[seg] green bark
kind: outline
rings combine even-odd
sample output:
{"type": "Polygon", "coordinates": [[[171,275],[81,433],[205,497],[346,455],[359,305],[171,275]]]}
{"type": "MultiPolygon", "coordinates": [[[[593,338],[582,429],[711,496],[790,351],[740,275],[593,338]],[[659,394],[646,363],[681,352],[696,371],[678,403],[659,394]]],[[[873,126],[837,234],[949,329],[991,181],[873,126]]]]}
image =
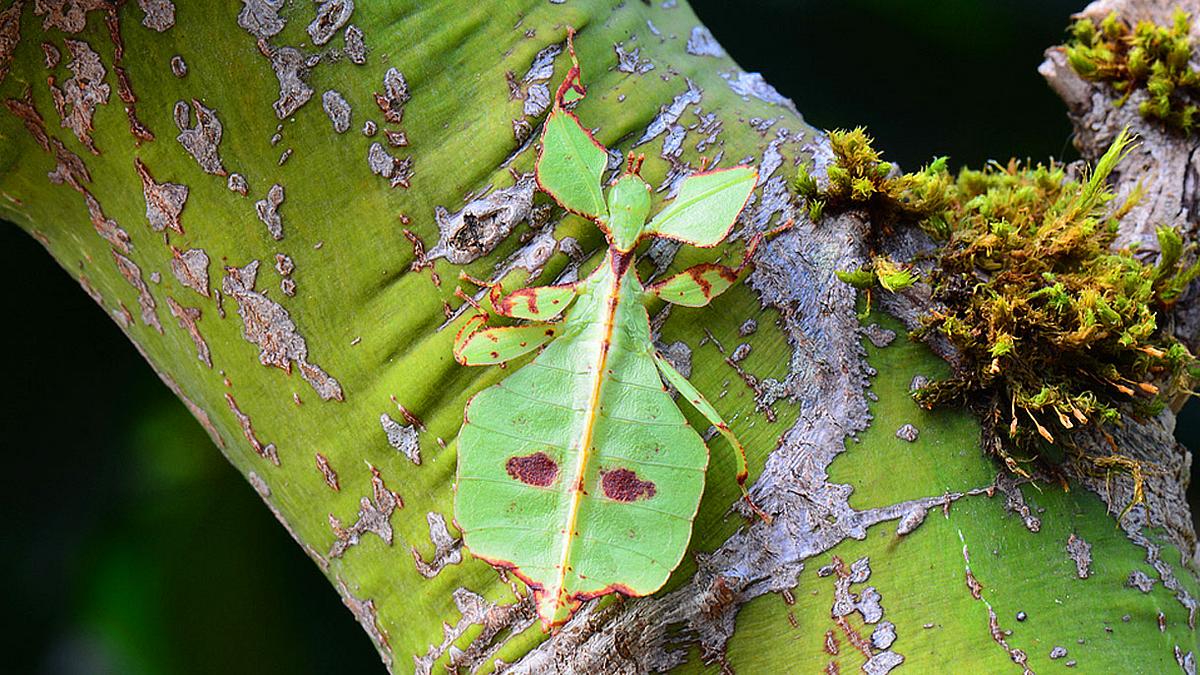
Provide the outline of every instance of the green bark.
{"type": "MultiPolygon", "coordinates": [[[[776,667],[816,671],[835,661],[845,673],[872,657],[877,668],[897,654],[918,671],[952,663],[994,671],[1012,668],[1009,649],[1023,650],[1033,671],[1074,660],[1093,671],[1170,670],[1197,644],[1185,604],[1198,596],[1186,510],[1176,498],[1182,477],[1169,471],[1151,493],[1150,527],[1118,526],[1104,495],[1073,479],[1069,493],[1052,482],[1016,487],[1034,510],[1022,517],[1018,500],[991,487],[1000,468],[979,449],[979,423],[964,411],[923,412],[906,394],[911,378],[946,366],[927,349],[900,338],[885,348],[859,346],[854,292],[833,275],[864,259],[867,224],[852,215],[799,225],[764,248],[755,274],[703,309],[675,312],[662,323],[661,342],[690,355],[692,379],[747,446],[755,499],[776,517],[770,526],[729,510],[740,499],[732,457],[715,451],[689,551],[664,590],[648,600],[591,602],[559,635],[544,636],[522,585],[462,551],[451,523],[456,436],[468,396],[504,377],[505,370],[457,366],[450,348],[465,315],[446,322],[460,271],[488,279],[503,272],[507,290],[593,268],[604,239],[590,223],[551,208],[545,194],[528,201],[536,135],[545,111],[522,115],[532,85],[561,82],[569,59],[560,54],[551,76],[522,81],[539,51],[561,42],[572,25],[589,95],[576,111],[606,147],[647,154],[643,174],[653,187],[719,154],[722,167],[750,158],[765,175],[741,234],[764,230],[793,213],[782,183],[793,175],[793,160],[828,151],[824,139],[781,99],[692,31],[700,24],[685,4],[522,0],[482,3],[358,3],[349,20],[366,38],[365,64],[346,54],[344,25],[320,48],[306,31],[314,7],[298,2],[279,13],[287,24],[262,44],[237,22],[241,3],[177,3],[172,28],[145,28],[142,9],[128,2],[115,13],[125,51],[120,56],[101,9],[86,13],[86,26],[17,0],[0,18],[0,164],[0,215],[32,234],[113,316],[336,587],[393,670],[492,669],[499,658],[525,671],[703,669],[719,662],[753,673],[776,667]],[[439,244],[439,208],[452,215],[486,192],[514,215],[466,219],[467,229],[439,244]],[[865,587],[875,587],[898,639],[890,648],[869,646],[875,612],[865,587]],[[344,134],[322,109],[324,93],[337,90],[352,111],[344,134]],[[205,144],[208,114],[220,121],[219,161],[205,144]],[[315,53],[323,56],[300,80],[277,76],[315,53]],[[1156,581],[1146,594],[1125,585],[1135,570],[1156,581]],[[229,189],[223,171],[246,177],[248,197],[229,189]],[[865,363],[878,370],[867,418],[865,363]],[[174,118],[178,100],[188,102],[189,118],[182,133],[174,118]],[[125,100],[116,67],[125,69],[137,104],[125,100]],[[1081,576],[1080,542],[1090,545],[1090,575],[1081,576]],[[386,79],[389,67],[402,72],[408,95],[386,79]],[[915,443],[895,437],[907,422],[920,430],[915,443]],[[20,104],[28,90],[42,125],[20,104]],[[292,110],[305,80],[312,98],[292,110]],[[61,91],[63,127],[48,78],[61,91]],[[188,66],[182,78],[171,72],[177,54],[188,66]],[[379,127],[373,138],[359,131],[369,119],[379,127]],[[80,44],[99,54],[100,75],[80,44]],[[46,42],[62,57],[49,69],[46,42]],[[1051,662],[1056,645],[1070,656],[1051,662]]],[[[743,241],[713,251],[657,249],[640,264],[645,277],[723,258],[737,261],[743,241]]],[[[875,314],[867,322],[900,329],[892,319],[875,314]]],[[[1129,486],[1114,476],[1113,503],[1129,486]]]]}

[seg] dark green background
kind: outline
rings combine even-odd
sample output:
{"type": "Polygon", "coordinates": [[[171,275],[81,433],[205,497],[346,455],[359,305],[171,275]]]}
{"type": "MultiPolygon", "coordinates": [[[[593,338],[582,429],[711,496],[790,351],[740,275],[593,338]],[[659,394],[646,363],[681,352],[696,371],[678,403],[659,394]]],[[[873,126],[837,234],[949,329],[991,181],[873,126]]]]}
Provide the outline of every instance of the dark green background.
{"type": "MultiPolygon", "coordinates": [[[[2,632],[6,670],[25,673],[307,673],[382,672],[371,645],[318,570],[284,532],[245,481],[224,460],[177,400],[165,389],[112,322],[33,240],[8,224],[0,227],[0,287],[17,290],[8,296],[8,382],[3,388],[5,429],[3,571],[8,628],[2,632]]],[[[1071,159],[1070,128],[1061,105],[1036,72],[1044,48],[1061,41],[1071,12],[1081,8],[1081,1],[845,0],[790,2],[782,0],[696,0],[692,5],[731,54],[748,70],[758,70],[819,127],[868,126],[889,158],[912,168],[939,154],[949,154],[954,166],[1018,157],[1071,159]]],[[[1196,449],[1195,406],[1181,424],[1181,439],[1196,449]]]]}

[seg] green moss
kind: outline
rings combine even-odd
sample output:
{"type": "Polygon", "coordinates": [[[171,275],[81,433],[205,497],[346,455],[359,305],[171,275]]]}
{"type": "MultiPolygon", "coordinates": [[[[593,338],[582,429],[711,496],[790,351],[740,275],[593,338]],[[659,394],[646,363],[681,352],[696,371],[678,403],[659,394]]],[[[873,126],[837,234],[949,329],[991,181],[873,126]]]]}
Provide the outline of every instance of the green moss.
{"type": "MultiPolygon", "coordinates": [[[[942,243],[929,279],[934,307],[916,337],[942,336],[957,349],[954,372],[922,388],[915,397],[925,407],[956,403],[981,409],[998,442],[989,445],[1013,472],[1028,475],[1021,465],[1034,458],[1051,462],[1073,448],[1072,431],[1119,423],[1123,413],[1142,416],[1156,413],[1168,398],[1189,391],[1195,359],[1159,320],[1200,271],[1200,263],[1183,264],[1196,256],[1172,228],[1157,231],[1161,253],[1157,265],[1143,263],[1130,250],[1113,251],[1118,222],[1141,194],[1117,205],[1105,179],[1134,143],[1124,131],[1090,173],[1075,179],[1059,164],[993,163],[980,170],[965,169],[952,179],[942,159],[914,174],[903,174],[882,160],[862,129],[831,134],[835,157],[825,189],[802,168],[796,190],[810,205],[867,210],[874,226],[886,233],[901,225],[920,226],[942,243]]],[[[875,287],[895,293],[919,281],[916,271],[875,252],[861,269],[838,271],[841,280],[870,294],[875,287]]],[[[1129,472],[1139,488],[1145,467],[1119,455],[1090,458],[1097,470],[1129,472]]]]}
{"type": "Polygon", "coordinates": [[[836,129],[828,134],[835,160],[827,169],[828,184],[822,188],[811,175],[809,167],[801,165],[793,187],[806,204],[810,220],[819,221],[825,209],[839,210],[858,208],[867,210],[875,222],[916,221],[924,222],[946,207],[954,179],[946,172],[946,157],[937,158],[916,173],[901,173],[890,163],[882,161],[881,155],[873,146],[873,139],[860,127],[849,131],[836,129]]]}
{"type": "Polygon", "coordinates": [[[1144,19],[1132,27],[1114,11],[1098,23],[1090,19],[1079,19],[1071,28],[1072,37],[1066,48],[1069,65],[1082,77],[1092,81],[1109,83],[1120,95],[1117,105],[1122,105],[1133,92],[1140,89],[1146,91],[1148,98],[1139,105],[1139,112],[1143,117],[1159,121],[1170,127],[1190,133],[1197,121],[1197,102],[1200,98],[1200,73],[1189,66],[1193,46],[1189,35],[1189,15],[1180,9],[1174,13],[1172,26],[1160,26],[1144,19]]]}
{"type": "Polygon", "coordinates": [[[918,401],[930,406],[952,401],[987,400],[1007,423],[1009,439],[1018,447],[1031,447],[1043,440],[1052,444],[1067,431],[1090,424],[1119,422],[1121,407],[1137,415],[1154,414],[1167,397],[1187,388],[1192,355],[1159,325],[1159,316],[1200,271],[1200,265],[1181,266],[1186,251],[1177,232],[1160,228],[1159,241],[1164,252],[1157,266],[1142,263],[1129,251],[1112,251],[1119,218],[1131,203],[1112,208],[1113,195],[1104,180],[1133,143],[1122,133],[1086,179],[1069,180],[1061,166],[1011,164],[961,172],[946,220],[953,224],[931,278],[934,301],[944,307],[927,319],[923,333],[940,333],[958,349],[961,361],[952,377],[931,384],[918,393],[918,401]]]}

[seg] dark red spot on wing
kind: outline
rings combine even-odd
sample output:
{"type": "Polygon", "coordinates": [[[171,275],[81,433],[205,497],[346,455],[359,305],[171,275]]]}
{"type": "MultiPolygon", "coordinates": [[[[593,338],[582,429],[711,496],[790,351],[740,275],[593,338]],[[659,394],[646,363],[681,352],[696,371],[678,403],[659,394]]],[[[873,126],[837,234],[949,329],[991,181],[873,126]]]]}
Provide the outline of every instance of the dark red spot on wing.
{"type": "Polygon", "coordinates": [[[653,482],[640,480],[634,471],[627,469],[621,468],[601,473],[601,485],[605,496],[616,501],[625,502],[631,502],[641,499],[650,499],[656,494],[656,487],[653,482]]]}
{"type": "Polygon", "coordinates": [[[558,472],[558,467],[555,461],[544,452],[538,452],[530,455],[510,457],[506,463],[506,472],[514,479],[529,485],[539,487],[547,487],[553,484],[558,472]]]}

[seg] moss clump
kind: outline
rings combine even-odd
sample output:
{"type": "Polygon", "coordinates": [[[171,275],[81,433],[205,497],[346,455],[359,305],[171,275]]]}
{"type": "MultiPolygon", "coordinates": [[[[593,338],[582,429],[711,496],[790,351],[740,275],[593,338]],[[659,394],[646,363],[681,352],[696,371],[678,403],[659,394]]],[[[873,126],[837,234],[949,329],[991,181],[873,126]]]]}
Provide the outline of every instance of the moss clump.
{"type": "MultiPolygon", "coordinates": [[[[796,183],[806,202],[867,209],[882,230],[901,223],[920,226],[942,243],[928,280],[936,309],[926,316],[917,337],[940,334],[957,349],[953,374],[916,392],[917,401],[928,407],[955,402],[982,409],[997,442],[988,445],[1015,473],[1027,475],[1013,456],[1038,457],[1047,446],[1073,447],[1070,431],[1119,423],[1122,410],[1140,416],[1155,413],[1167,398],[1190,388],[1195,359],[1158,320],[1200,272],[1200,263],[1182,264],[1194,256],[1177,232],[1166,227],[1157,231],[1161,252],[1157,265],[1143,263],[1130,251],[1112,251],[1119,221],[1139,195],[1117,206],[1105,180],[1133,143],[1123,132],[1089,174],[1075,179],[1059,164],[993,163],[981,170],[964,170],[952,179],[940,159],[916,174],[902,174],[881,161],[868,136],[860,130],[831,134],[838,163],[828,169],[829,186],[823,191],[803,168],[796,183]]],[[[862,269],[837,272],[842,281],[869,292],[876,286],[895,293],[918,281],[915,271],[876,253],[862,269]]],[[[1098,471],[1124,470],[1133,477],[1139,502],[1144,468],[1136,461],[1116,455],[1088,458],[1098,471]]]]}
{"type": "Polygon", "coordinates": [[[916,272],[910,268],[897,263],[886,256],[873,256],[869,264],[858,270],[843,271],[839,270],[835,272],[840,280],[862,290],[869,290],[877,284],[889,292],[897,292],[912,286],[918,279],[916,272]]]}
{"type": "Polygon", "coordinates": [[[1122,105],[1135,90],[1144,89],[1149,97],[1139,105],[1139,112],[1143,117],[1158,121],[1189,134],[1196,124],[1200,97],[1200,73],[1188,65],[1193,51],[1189,33],[1189,15],[1182,10],[1175,10],[1172,26],[1162,26],[1143,20],[1132,27],[1114,11],[1098,23],[1088,19],[1079,19],[1071,28],[1072,37],[1066,49],[1069,64],[1081,77],[1093,81],[1109,83],[1121,95],[1117,105],[1122,105]]]}
{"type": "Polygon", "coordinates": [[[1158,230],[1163,254],[1158,266],[1142,263],[1129,251],[1111,251],[1119,220],[1133,200],[1111,209],[1112,193],[1105,184],[1106,177],[1131,146],[1130,138],[1122,133],[1087,178],[1070,179],[1061,166],[1011,164],[960,173],[948,217],[953,226],[931,277],[934,301],[944,307],[929,317],[921,333],[939,332],[957,348],[960,359],[953,376],[918,391],[918,401],[929,406],[951,401],[986,400],[1007,418],[1009,439],[1018,447],[1032,447],[1040,439],[1053,444],[1062,431],[1091,424],[1120,422],[1119,408],[1126,407],[1135,414],[1154,414],[1166,397],[1188,387],[1192,355],[1158,324],[1158,317],[1200,271],[1200,263],[1183,268],[1184,247],[1178,233],[1166,228],[1158,230]]]}
{"type": "Polygon", "coordinates": [[[946,170],[946,157],[937,158],[917,173],[901,173],[891,164],[882,160],[881,155],[873,146],[873,139],[860,127],[849,131],[836,129],[828,134],[835,162],[827,167],[828,184],[821,188],[806,166],[800,166],[794,185],[796,192],[805,200],[810,220],[817,222],[826,208],[836,209],[859,208],[867,210],[875,222],[888,223],[899,221],[925,221],[946,208],[953,180],[946,170]]]}

